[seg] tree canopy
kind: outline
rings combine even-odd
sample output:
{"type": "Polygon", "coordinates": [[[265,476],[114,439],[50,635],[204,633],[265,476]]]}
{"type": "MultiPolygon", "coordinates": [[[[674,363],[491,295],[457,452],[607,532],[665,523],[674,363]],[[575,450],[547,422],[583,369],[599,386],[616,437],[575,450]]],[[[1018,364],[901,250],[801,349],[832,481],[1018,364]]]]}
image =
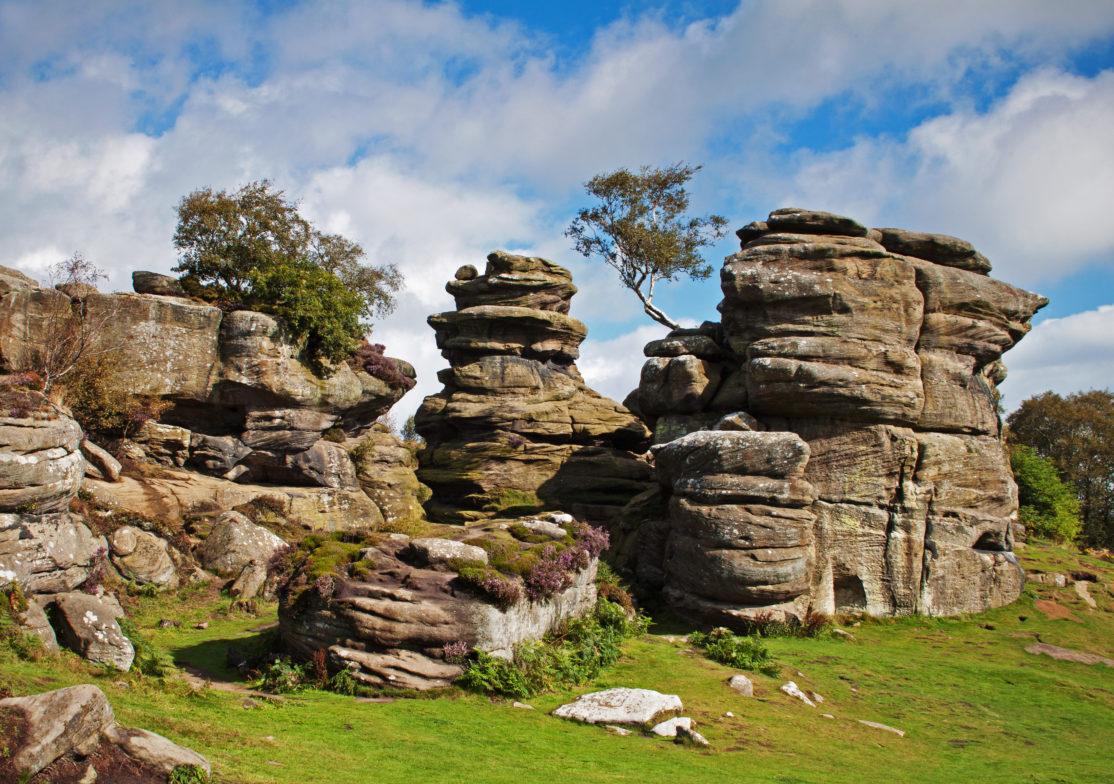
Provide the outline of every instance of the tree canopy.
{"type": "Polygon", "coordinates": [[[653,303],[656,283],[663,281],[674,281],[683,273],[694,279],[706,279],[713,271],[698,251],[723,236],[727,221],[721,216],[690,217],[685,215],[689,205],[689,196],[684,186],[701,167],[687,165],[682,162],[663,169],[643,165],[637,174],[624,168],[595,176],[585,186],[586,192],[600,201],[596,206],[581,209],[564,234],[574,240],[574,248],[586,257],[598,256],[619,273],[621,282],[636,294],[649,317],[674,330],[679,325],[653,303]]]}
{"type": "Polygon", "coordinates": [[[1018,485],[1019,501],[1019,519],[1031,534],[1057,540],[1070,541],[1075,539],[1080,529],[1079,504],[1075,488],[1062,480],[1051,460],[1042,457],[1025,445],[1015,443],[1010,449],[1011,465],[1018,485]]]}
{"type": "Polygon", "coordinates": [[[1025,445],[1038,455],[1051,461],[1061,477],[1075,487],[1078,494],[1083,543],[1095,546],[1114,546],[1114,394],[1107,390],[1095,390],[1062,397],[1049,391],[1026,400],[1007,419],[1011,444],[1025,445]]]}
{"type": "Polygon", "coordinates": [[[298,213],[297,205],[286,200],[283,191],[275,190],[270,180],[263,180],[247,184],[233,193],[203,188],[183,197],[177,208],[179,220],[173,241],[181,256],[175,271],[184,273],[181,280],[187,291],[208,300],[267,312],[282,318],[297,338],[304,341],[307,358],[320,369],[322,361],[339,362],[352,354],[371,327],[371,318],[388,314],[394,307],[394,293],[400,289],[403,280],[395,265],[372,266],[362,263],[366,255],[360,245],[339,235],[322,233],[298,213]]]}

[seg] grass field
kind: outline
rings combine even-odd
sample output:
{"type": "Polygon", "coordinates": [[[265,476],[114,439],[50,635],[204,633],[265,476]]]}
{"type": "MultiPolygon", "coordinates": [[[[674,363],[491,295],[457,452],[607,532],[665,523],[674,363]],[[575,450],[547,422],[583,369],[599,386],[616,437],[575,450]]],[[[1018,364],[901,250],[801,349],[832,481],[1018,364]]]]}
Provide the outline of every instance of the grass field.
{"type": "MultiPolygon", "coordinates": [[[[1089,589],[1099,608],[1091,610],[1073,589],[1033,584],[1015,604],[976,616],[848,621],[853,643],[836,637],[768,639],[782,674],[777,679],[750,672],[756,696],[740,697],[725,685],[732,671],[687,648],[682,635],[690,631],[674,619],[662,618],[647,635],[628,644],[619,664],[577,690],[532,699],[533,711],[515,708],[508,702],[458,692],[441,698],[367,702],[313,690],[245,707],[245,696],[212,688],[191,688],[179,675],[163,679],[94,670],[69,653],[27,662],[0,648],[0,679],[17,695],[93,681],[108,694],[120,723],[152,729],[205,754],[213,764],[215,781],[341,784],[407,782],[781,782],[1072,782],[1114,782],[1114,668],[1055,660],[1024,651],[1034,640],[1114,658],[1114,564],[1050,545],[1034,544],[1021,553],[1025,567],[1042,571],[1090,571],[1099,578],[1089,589]],[[677,694],[711,746],[707,751],[637,734],[624,737],[554,718],[547,712],[578,694],[614,686],[644,687],[677,694]],[[822,695],[825,703],[813,709],[777,691],[786,679],[822,695]],[[905,737],[859,724],[860,718],[905,730],[905,737]]],[[[144,635],[180,663],[203,668],[219,680],[236,678],[223,666],[226,646],[257,646],[275,609],[265,605],[259,618],[228,614],[229,602],[210,590],[135,600],[134,622],[144,635]],[[158,629],[163,617],[183,620],[182,628],[158,629]],[[206,631],[191,628],[202,619],[211,623],[206,631]]]]}

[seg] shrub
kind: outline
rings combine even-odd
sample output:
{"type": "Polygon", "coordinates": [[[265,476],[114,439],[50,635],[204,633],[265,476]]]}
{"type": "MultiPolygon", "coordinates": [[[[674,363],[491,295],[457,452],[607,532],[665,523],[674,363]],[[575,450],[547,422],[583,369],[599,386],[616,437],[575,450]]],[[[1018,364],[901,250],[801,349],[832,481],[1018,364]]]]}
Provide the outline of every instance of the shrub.
{"type": "Polygon", "coordinates": [[[202,768],[191,765],[178,765],[171,772],[168,779],[168,784],[209,784],[210,778],[208,774],[202,768]]]}
{"type": "Polygon", "coordinates": [[[271,693],[290,693],[299,691],[305,688],[311,679],[307,673],[308,665],[300,665],[295,663],[287,657],[280,657],[263,666],[258,678],[252,682],[252,688],[271,693]]]}
{"type": "Polygon", "coordinates": [[[178,204],[178,223],[173,242],[181,255],[176,271],[185,273],[181,281],[187,291],[210,301],[240,305],[273,314],[283,320],[297,339],[303,341],[307,361],[319,372],[328,372],[327,364],[346,360],[358,347],[373,315],[385,315],[393,309],[395,293],[403,281],[394,265],[372,267],[360,263],[365,256],[362,247],[340,236],[323,234],[298,214],[297,208],[266,180],[246,184],[234,193],[204,189],[189,194],[178,204]]]}
{"type": "MultiPolygon", "coordinates": [[[[457,680],[458,685],[469,690],[515,698],[528,698],[542,692],[578,684],[597,676],[602,669],[616,663],[621,653],[621,644],[626,639],[644,633],[650,621],[642,616],[630,621],[623,609],[602,598],[587,617],[570,621],[563,630],[540,641],[527,641],[516,646],[511,661],[476,650],[465,664],[465,671],[457,680]]],[[[452,653],[457,654],[462,643],[457,643],[452,653]]]]}
{"type": "Polygon", "coordinates": [[[726,628],[718,627],[707,633],[693,632],[689,638],[691,644],[704,650],[707,657],[719,663],[735,668],[759,671],[767,675],[776,676],[779,670],[767,648],[757,638],[736,635],[726,628]]]}
{"type": "Polygon", "coordinates": [[[365,340],[348,360],[349,364],[356,369],[361,369],[374,377],[383,381],[392,387],[408,389],[415,387],[415,380],[403,374],[397,363],[385,355],[385,346],[381,344],[373,344],[365,340]]]}
{"type": "Polygon", "coordinates": [[[156,421],[172,405],[156,396],[137,395],[131,391],[123,374],[124,369],[121,357],[117,354],[99,354],[83,358],[76,363],[71,373],[59,382],[63,400],[71,409],[75,418],[86,432],[103,437],[126,437],[136,432],[146,421],[156,421]]]}

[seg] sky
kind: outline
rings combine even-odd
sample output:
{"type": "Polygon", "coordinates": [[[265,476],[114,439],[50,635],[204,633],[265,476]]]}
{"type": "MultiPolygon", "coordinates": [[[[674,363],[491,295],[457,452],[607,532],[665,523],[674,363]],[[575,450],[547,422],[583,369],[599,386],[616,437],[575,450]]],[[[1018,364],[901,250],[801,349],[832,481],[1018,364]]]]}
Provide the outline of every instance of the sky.
{"type": "MultiPolygon", "coordinates": [[[[703,166],[690,183],[693,214],[724,214],[733,230],[784,205],[836,212],[868,224],[950,234],[969,240],[992,261],[993,276],[1050,297],[1029,336],[1006,355],[1005,409],[1049,388],[1061,394],[1114,386],[1114,4],[1107,0],[946,0],[886,3],[881,0],[666,0],[650,3],[350,0],[233,2],[0,2],[0,263],[45,281],[48,266],[78,252],[111,274],[105,290],[129,290],[132,270],[167,272],[178,262],[172,241],[178,200],[197,188],[229,189],[268,177],[320,228],[360,242],[373,264],[396,263],[408,281],[394,313],[376,324],[371,338],[416,366],[420,383],[394,409],[400,422],[440,386],[434,374],[444,366],[425,318],[454,306],[443,285],[463,263],[482,268],[488,251],[501,249],[549,258],[570,269],[579,288],[571,312],[590,327],[578,366],[591,386],[620,401],[638,382],[643,344],[664,334],[604,263],[579,257],[563,233],[579,208],[590,203],[582,185],[600,172],[681,162],[703,166]]],[[[717,318],[718,275],[704,282],[682,280],[660,291],[655,301],[683,324],[717,318]]],[[[716,269],[739,245],[730,234],[705,254],[716,269]]]]}

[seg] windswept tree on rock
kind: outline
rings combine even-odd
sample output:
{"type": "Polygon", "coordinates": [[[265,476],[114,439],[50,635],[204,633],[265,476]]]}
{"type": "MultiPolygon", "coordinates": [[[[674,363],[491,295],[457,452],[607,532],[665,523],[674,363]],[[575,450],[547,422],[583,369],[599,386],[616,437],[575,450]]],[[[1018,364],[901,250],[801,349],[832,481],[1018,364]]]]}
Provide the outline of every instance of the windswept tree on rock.
{"type": "Polygon", "coordinates": [[[57,383],[71,375],[83,362],[118,350],[119,346],[109,340],[108,327],[113,315],[112,309],[102,309],[94,313],[89,312],[85,300],[88,295],[97,291],[98,283],[109,278],[104,271],[79,253],[74,253],[72,257],[49,266],[50,283],[61,290],[46,301],[39,326],[39,339],[29,346],[17,362],[20,370],[37,374],[42,379],[44,392],[50,392],[57,383]]]}
{"type": "Polygon", "coordinates": [[[307,358],[320,370],[322,361],[339,362],[352,355],[371,326],[372,318],[389,314],[395,306],[394,294],[402,287],[402,276],[393,264],[374,266],[363,263],[366,254],[360,245],[339,235],[322,233],[298,213],[297,205],[286,200],[285,195],[266,179],[245,185],[233,193],[203,188],[184,197],[177,207],[179,222],[173,239],[181,257],[175,271],[184,273],[180,280],[188,292],[214,302],[271,313],[283,319],[296,338],[304,340],[307,358]]]}
{"type": "Polygon", "coordinates": [[[617,271],[623,284],[634,292],[651,318],[672,329],[679,325],[653,302],[657,282],[675,280],[683,273],[694,279],[708,279],[712,270],[698,251],[723,236],[727,222],[723,216],[690,217],[685,215],[690,200],[684,184],[702,167],[686,165],[682,162],[663,169],[643,165],[637,174],[624,168],[595,176],[584,186],[587,192],[600,201],[596,206],[581,209],[565,234],[574,240],[574,248],[586,257],[598,256],[617,271]]]}

